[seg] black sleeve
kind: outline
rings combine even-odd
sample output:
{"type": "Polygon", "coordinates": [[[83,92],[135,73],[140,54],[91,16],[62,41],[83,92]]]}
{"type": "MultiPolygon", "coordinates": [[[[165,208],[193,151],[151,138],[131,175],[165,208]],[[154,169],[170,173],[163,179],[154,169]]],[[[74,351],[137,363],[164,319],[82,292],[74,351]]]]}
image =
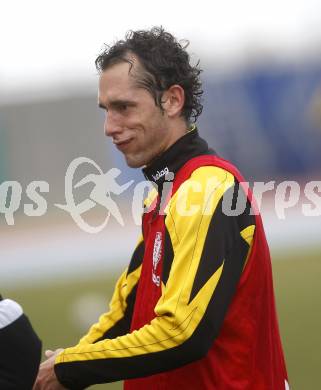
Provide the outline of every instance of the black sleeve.
{"type": "Polygon", "coordinates": [[[9,325],[0,330],[0,390],[31,390],[37,375],[41,358],[41,342],[31,325],[28,317],[22,314],[19,318],[9,325]]]}

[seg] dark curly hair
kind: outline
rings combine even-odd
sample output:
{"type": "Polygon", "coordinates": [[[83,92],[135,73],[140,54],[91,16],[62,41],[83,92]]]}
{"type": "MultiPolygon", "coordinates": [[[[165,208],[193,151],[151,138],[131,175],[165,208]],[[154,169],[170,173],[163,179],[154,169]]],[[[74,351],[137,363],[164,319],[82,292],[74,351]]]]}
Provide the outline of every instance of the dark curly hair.
{"type": "Polygon", "coordinates": [[[169,87],[175,84],[179,85],[184,89],[185,95],[185,102],[181,114],[188,123],[195,122],[202,111],[201,97],[203,93],[200,77],[201,70],[199,67],[199,60],[195,66],[190,65],[190,57],[186,50],[188,42],[184,45],[176,40],[174,36],[166,31],[161,27],[154,27],[150,30],[130,31],[126,34],[125,40],[119,40],[113,46],[106,45],[104,51],[95,59],[95,64],[98,71],[102,72],[112,65],[123,61],[128,62],[133,66],[133,63],[128,55],[132,53],[137,57],[143,68],[136,80],[139,86],[149,91],[153,97],[157,106],[162,110],[162,95],[169,87]]]}

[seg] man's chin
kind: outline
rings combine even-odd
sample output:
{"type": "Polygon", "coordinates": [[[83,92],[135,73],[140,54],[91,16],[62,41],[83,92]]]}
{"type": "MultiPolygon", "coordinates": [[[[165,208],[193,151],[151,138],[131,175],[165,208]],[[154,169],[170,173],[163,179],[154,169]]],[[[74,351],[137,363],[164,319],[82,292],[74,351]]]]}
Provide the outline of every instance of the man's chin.
{"type": "Polygon", "coordinates": [[[146,165],[145,163],[129,156],[125,156],[126,164],[127,162],[128,167],[133,168],[140,168],[146,165]]]}

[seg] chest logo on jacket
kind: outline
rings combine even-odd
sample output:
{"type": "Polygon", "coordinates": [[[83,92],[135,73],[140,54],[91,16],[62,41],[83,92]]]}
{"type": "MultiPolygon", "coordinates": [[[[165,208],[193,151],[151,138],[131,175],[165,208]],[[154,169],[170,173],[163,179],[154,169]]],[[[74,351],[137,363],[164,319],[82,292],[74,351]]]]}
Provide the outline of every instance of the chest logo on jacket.
{"type": "Polygon", "coordinates": [[[157,267],[161,258],[162,252],[162,233],[160,232],[156,232],[153,251],[153,265],[152,276],[152,280],[159,288],[160,284],[160,275],[157,275],[157,267]]]}
{"type": "Polygon", "coordinates": [[[153,175],[152,176],[155,181],[159,180],[162,177],[169,173],[169,169],[170,168],[166,167],[165,168],[159,171],[158,171],[153,175]]]}

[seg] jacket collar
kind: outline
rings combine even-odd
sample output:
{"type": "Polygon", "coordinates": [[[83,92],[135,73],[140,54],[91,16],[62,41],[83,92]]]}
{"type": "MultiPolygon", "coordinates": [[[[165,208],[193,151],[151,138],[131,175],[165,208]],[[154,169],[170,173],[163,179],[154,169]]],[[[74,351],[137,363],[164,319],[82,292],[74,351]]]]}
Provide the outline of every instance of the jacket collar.
{"type": "Polygon", "coordinates": [[[209,154],[216,154],[213,150],[209,148],[207,142],[199,136],[196,126],[193,126],[190,131],[180,138],[172,145],[160,156],[149,165],[143,168],[143,173],[146,179],[154,182],[158,185],[163,184],[165,180],[173,180],[173,175],[167,175],[170,173],[176,174],[181,167],[190,159],[200,155],[209,154]]]}

